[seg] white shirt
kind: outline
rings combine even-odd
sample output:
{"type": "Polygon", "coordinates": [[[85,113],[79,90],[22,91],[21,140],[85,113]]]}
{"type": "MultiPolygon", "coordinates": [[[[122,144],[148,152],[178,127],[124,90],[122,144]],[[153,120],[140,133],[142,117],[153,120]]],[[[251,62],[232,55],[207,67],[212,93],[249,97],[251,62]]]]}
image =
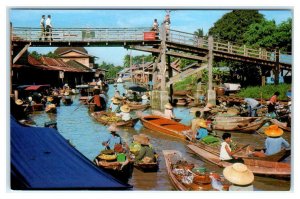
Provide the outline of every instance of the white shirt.
{"type": "Polygon", "coordinates": [[[40,22],[40,26],[43,26],[44,28],[44,23],[45,19],[43,17],[40,22]]]}
{"type": "Polygon", "coordinates": [[[165,109],[164,114],[166,118],[171,119],[176,117],[174,116],[173,113],[171,109],[165,109]]]}
{"type": "Polygon", "coordinates": [[[220,160],[229,160],[233,158],[227,153],[227,152],[225,147],[228,146],[228,147],[231,152],[231,149],[228,143],[224,141],[224,142],[221,143],[220,154],[220,160]]]}
{"type": "Polygon", "coordinates": [[[47,18],[45,24],[46,22],[46,27],[49,26],[52,28],[51,22],[51,18],[47,18]]]}
{"type": "Polygon", "coordinates": [[[148,104],[149,100],[147,99],[143,99],[142,101],[142,105],[144,105],[148,104]]]}
{"type": "Polygon", "coordinates": [[[117,113],[116,116],[121,116],[123,121],[127,121],[131,119],[130,114],[131,113],[120,112],[122,113],[117,113]]]}

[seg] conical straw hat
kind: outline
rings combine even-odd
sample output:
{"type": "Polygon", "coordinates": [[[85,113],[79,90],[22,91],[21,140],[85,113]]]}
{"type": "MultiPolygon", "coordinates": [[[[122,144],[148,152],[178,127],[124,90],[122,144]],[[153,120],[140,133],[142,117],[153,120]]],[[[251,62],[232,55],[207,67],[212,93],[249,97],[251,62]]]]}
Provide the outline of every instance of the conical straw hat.
{"type": "Polygon", "coordinates": [[[272,137],[278,137],[282,135],[283,134],[283,130],[278,127],[278,125],[270,125],[269,127],[264,130],[266,131],[264,131],[267,136],[272,137]]]}
{"type": "Polygon", "coordinates": [[[22,105],[23,103],[24,102],[20,99],[18,99],[14,102],[18,105],[22,105]]]}
{"type": "Polygon", "coordinates": [[[121,106],[120,110],[123,112],[127,113],[130,112],[130,108],[126,103],[125,105],[121,106]]]}

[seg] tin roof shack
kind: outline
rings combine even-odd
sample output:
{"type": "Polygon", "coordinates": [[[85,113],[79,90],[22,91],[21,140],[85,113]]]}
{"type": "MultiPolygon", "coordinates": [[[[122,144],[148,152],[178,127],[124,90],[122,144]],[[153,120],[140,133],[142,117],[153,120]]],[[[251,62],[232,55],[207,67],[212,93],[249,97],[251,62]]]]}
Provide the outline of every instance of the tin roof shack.
{"type": "Polygon", "coordinates": [[[62,59],[58,58],[41,57],[40,61],[29,55],[28,55],[27,61],[20,61],[13,65],[12,70],[12,83],[20,85],[21,84],[32,84],[30,85],[39,84],[50,84],[51,86],[60,87],[67,82],[71,87],[75,87],[75,85],[80,84],[91,81],[94,77],[94,71],[88,67],[76,61],[70,61],[66,63],[62,59]]]}
{"type": "Polygon", "coordinates": [[[57,55],[65,62],[67,62],[71,60],[76,61],[90,68],[94,68],[95,66],[95,59],[98,58],[98,57],[88,54],[87,50],[85,48],[81,47],[59,47],[53,52],[57,55]]]}

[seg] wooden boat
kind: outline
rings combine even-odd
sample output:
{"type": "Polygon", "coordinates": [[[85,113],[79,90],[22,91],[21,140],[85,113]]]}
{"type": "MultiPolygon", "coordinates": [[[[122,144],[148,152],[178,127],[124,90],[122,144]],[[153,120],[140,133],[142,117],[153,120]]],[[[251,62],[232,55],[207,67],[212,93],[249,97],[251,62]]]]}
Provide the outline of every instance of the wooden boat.
{"type": "MultiPolygon", "coordinates": [[[[277,153],[266,157],[250,157],[247,155],[246,148],[244,148],[240,151],[233,155],[240,158],[249,159],[263,160],[266,161],[279,162],[290,156],[291,152],[292,151],[284,149],[277,153]]],[[[212,153],[218,156],[220,155],[220,145],[222,141],[220,140],[222,139],[218,138],[220,141],[216,144],[218,145],[208,145],[201,141],[196,142],[192,143],[202,149],[206,150],[207,152],[212,153]]],[[[236,148],[241,148],[244,146],[249,146],[247,145],[238,144],[237,143],[236,148]]],[[[253,148],[252,150],[259,151],[262,149],[257,149],[253,148]]]]}
{"type": "Polygon", "coordinates": [[[110,174],[123,182],[127,183],[130,178],[132,177],[133,167],[133,161],[131,160],[127,160],[124,162],[119,162],[115,160],[113,161],[109,161],[100,159],[98,155],[94,160],[94,162],[98,167],[103,169],[110,174]]]}
{"type": "Polygon", "coordinates": [[[191,91],[189,90],[181,90],[179,91],[173,91],[173,96],[182,96],[191,95],[191,91]]]}
{"type": "MultiPolygon", "coordinates": [[[[163,150],[163,153],[166,165],[167,171],[169,178],[176,190],[187,191],[189,190],[194,191],[206,190],[206,191],[210,190],[214,190],[211,184],[211,179],[210,179],[208,174],[201,175],[195,174],[195,173],[191,171],[194,166],[195,165],[187,163],[187,166],[185,170],[184,168],[184,174],[177,174],[175,173],[176,165],[175,167],[175,162],[179,160],[183,161],[184,159],[182,155],[179,151],[173,150],[163,150]],[[192,180],[189,184],[185,183],[184,184],[182,179],[186,176],[193,176],[192,180]],[[199,183],[198,179],[202,179],[202,183],[199,183]]],[[[225,182],[223,185],[224,190],[228,190],[229,184],[225,185],[225,182]]]]}
{"type": "Polygon", "coordinates": [[[178,138],[185,140],[187,139],[187,137],[191,131],[190,127],[180,123],[173,120],[167,119],[163,117],[155,115],[148,115],[150,116],[145,116],[140,118],[140,119],[142,123],[145,127],[155,131],[159,132],[178,138]]]}
{"type": "Polygon", "coordinates": [[[213,123],[212,128],[213,129],[215,130],[230,131],[248,132],[253,132],[257,130],[258,129],[263,126],[263,124],[268,120],[264,119],[260,119],[249,123],[241,122],[228,122],[230,123],[223,122],[219,122],[213,123]]]}
{"type": "Polygon", "coordinates": [[[31,105],[31,110],[32,112],[39,111],[43,111],[44,109],[44,105],[41,103],[37,104],[35,104],[31,105]]]}
{"type": "Polygon", "coordinates": [[[281,122],[276,119],[271,119],[270,122],[272,122],[274,124],[278,125],[279,127],[280,128],[286,131],[292,132],[291,131],[291,127],[289,127],[288,128],[287,123],[285,123],[281,122]]]}
{"type": "Polygon", "coordinates": [[[45,111],[47,113],[57,113],[57,109],[55,105],[53,104],[49,104],[51,105],[46,106],[45,111]]]}
{"type": "MultiPolygon", "coordinates": [[[[267,159],[259,158],[254,159],[252,158],[242,158],[244,161],[244,163],[254,174],[259,175],[273,176],[282,177],[290,177],[291,173],[291,167],[289,163],[279,162],[267,161],[267,159]]],[[[219,155],[211,152],[206,149],[199,147],[199,145],[192,144],[188,144],[187,147],[197,154],[199,156],[205,160],[221,167],[226,167],[231,165],[233,164],[225,161],[221,161],[219,158],[219,155]]]]}
{"type": "Polygon", "coordinates": [[[221,122],[230,123],[247,123],[247,124],[254,121],[254,120],[259,119],[261,118],[259,117],[237,117],[231,116],[233,117],[227,116],[216,116],[213,118],[215,123],[223,123],[221,122]]]}
{"type": "Polygon", "coordinates": [[[144,172],[157,172],[159,168],[159,162],[157,154],[155,157],[155,161],[150,163],[145,163],[141,162],[136,164],[134,164],[134,167],[144,172]]]}
{"type": "Polygon", "coordinates": [[[65,106],[71,105],[73,102],[74,101],[70,98],[66,98],[64,97],[63,96],[62,101],[65,106]]]}
{"type": "Polygon", "coordinates": [[[135,103],[129,102],[128,104],[130,108],[130,110],[138,110],[145,109],[151,106],[149,105],[151,104],[147,104],[135,103]]]}
{"type": "Polygon", "coordinates": [[[97,121],[104,125],[109,125],[113,123],[120,127],[120,126],[133,127],[134,127],[137,122],[138,122],[139,118],[135,118],[128,121],[122,121],[120,117],[115,116],[115,113],[110,113],[103,111],[99,111],[101,112],[95,112],[91,113],[91,116],[95,118],[97,121]]]}

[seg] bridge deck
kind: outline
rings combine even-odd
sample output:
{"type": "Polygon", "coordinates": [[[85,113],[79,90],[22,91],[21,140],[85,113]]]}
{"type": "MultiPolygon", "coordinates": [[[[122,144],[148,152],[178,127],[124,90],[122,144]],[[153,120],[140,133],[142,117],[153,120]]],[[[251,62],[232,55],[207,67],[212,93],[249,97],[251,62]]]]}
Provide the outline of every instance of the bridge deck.
{"type": "MultiPolygon", "coordinates": [[[[152,29],[148,27],[138,28],[55,28],[52,32],[52,40],[50,41],[48,32],[43,34],[40,28],[13,27],[12,32],[12,43],[26,44],[30,43],[30,45],[35,47],[50,46],[127,46],[129,45],[152,46],[161,44],[159,34],[152,38],[145,35],[152,29]],[[48,37],[48,41],[44,39],[48,37]]],[[[237,45],[229,42],[221,41],[214,41],[213,48],[214,56],[222,58],[247,62],[271,66],[275,66],[275,53],[262,48],[251,48],[244,45],[237,45]]],[[[170,34],[168,35],[167,42],[168,47],[187,52],[206,55],[208,51],[208,39],[204,37],[198,37],[193,34],[174,30],[170,30],[170,34]]],[[[280,55],[280,65],[284,68],[290,70],[292,66],[291,63],[292,55],[280,55]]]]}

